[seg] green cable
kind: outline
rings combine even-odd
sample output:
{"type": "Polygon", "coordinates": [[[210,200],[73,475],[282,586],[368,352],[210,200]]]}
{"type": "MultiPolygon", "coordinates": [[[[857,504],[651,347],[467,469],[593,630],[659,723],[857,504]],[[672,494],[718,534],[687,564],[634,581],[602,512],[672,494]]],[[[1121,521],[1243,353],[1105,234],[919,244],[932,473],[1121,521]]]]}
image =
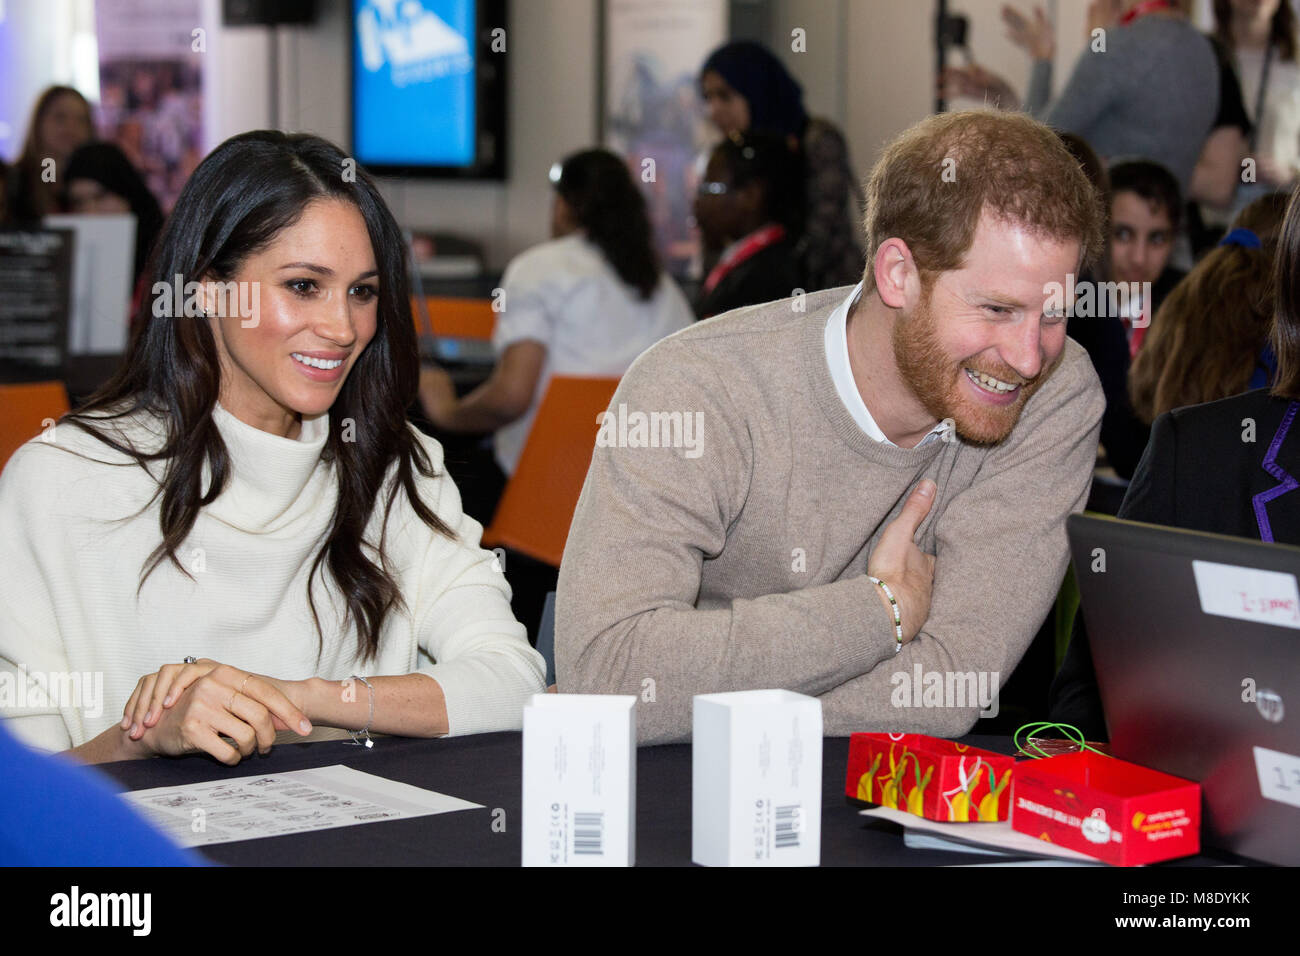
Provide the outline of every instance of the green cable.
{"type": "Polygon", "coordinates": [[[1035,759],[1049,756],[1032,737],[1033,733],[1053,729],[1058,730],[1079,747],[1080,751],[1087,751],[1106,756],[1102,751],[1088,745],[1085,735],[1077,728],[1072,725],[1047,721],[1039,721],[1026,724],[1017,729],[1013,735],[1013,744],[1019,752],[1025,753],[1035,759]],[[1028,736],[1028,746],[1021,744],[1020,739],[1022,732],[1028,736]],[[1037,752],[1037,756],[1031,753],[1031,749],[1037,752]]]}

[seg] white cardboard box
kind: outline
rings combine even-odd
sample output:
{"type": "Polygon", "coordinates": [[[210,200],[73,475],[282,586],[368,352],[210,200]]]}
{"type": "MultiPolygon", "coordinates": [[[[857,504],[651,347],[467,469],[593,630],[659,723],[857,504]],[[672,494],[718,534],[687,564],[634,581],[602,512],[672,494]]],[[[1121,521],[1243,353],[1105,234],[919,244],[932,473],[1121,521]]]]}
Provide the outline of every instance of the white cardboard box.
{"type": "Polygon", "coordinates": [[[541,693],[533,696],[523,710],[523,783],[522,862],[524,866],[632,866],[635,862],[636,741],[635,695],[578,695],[541,693]]]}
{"type": "Polygon", "coordinates": [[[820,861],[820,814],[822,794],[822,713],[820,700],[781,689],[697,695],[693,703],[692,861],[707,866],[817,866],[820,861]]]}

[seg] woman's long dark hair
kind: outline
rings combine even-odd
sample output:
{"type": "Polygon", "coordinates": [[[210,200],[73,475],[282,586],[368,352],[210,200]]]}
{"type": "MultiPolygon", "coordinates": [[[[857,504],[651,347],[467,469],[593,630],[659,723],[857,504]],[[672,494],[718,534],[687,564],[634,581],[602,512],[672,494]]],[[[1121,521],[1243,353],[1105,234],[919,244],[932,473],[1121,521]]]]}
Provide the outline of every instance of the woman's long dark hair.
{"type": "MultiPolygon", "coordinates": [[[[1291,0],[1282,0],[1272,18],[1269,41],[1273,45],[1278,48],[1281,60],[1293,62],[1296,58],[1297,36],[1296,18],[1291,6],[1291,0]]],[[[1230,54],[1234,51],[1235,43],[1232,28],[1232,17],[1231,0],[1214,0],[1213,9],[1215,24],[1214,34],[1230,54]]],[[[1255,122],[1260,122],[1260,118],[1256,117],[1255,122]]]]}
{"type": "Polygon", "coordinates": [[[1214,247],[1171,291],[1152,320],[1144,343],[1129,371],[1129,394],[1135,414],[1145,423],[1174,408],[1217,400],[1246,391],[1268,338],[1276,301],[1274,271],[1287,204],[1286,194],[1273,193],[1250,202],[1235,218],[1231,227],[1252,230],[1261,244],[1256,248],[1233,244],[1214,247]]]}
{"type": "Polygon", "coordinates": [[[650,299],[659,283],[661,268],[654,248],[651,228],[644,198],[632,178],[624,161],[611,152],[600,148],[574,153],[563,161],[555,188],[572,211],[576,221],[585,231],[588,239],[599,248],[619,277],[638,291],[642,299],[650,299]]]}
{"type": "Polygon", "coordinates": [[[1276,292],[1276,300],[1270,337],[1270,341],[1277,364],[1276,374],[1271,391],[1275,397],[1300,400],[1300,199],[1300,190],[1292,190],[1280,236],[1273,279],[1276,292]]]}
{"type": "MultiPolygon", "coordinates": [[[[247,257],[270,244],[282,230],[296,222],[311,201],[329,198],[352,203],[364,219],[380,274],[376,335],[358,358],[329,411],[329,433],[321,457],[334,465],[339,495],[327,538],[308,575],[308,599],[322,649],[325,636],[312,594],[312,580],[325,561],[347,604],[342,630],[356,623],[359,658],[369,660],[377,654],[382,622],[389,611],[406,607],[385,557],[387,518],[400,484],[418,517],[438,534],[455,535],[419,497],[414,476],[436,477],[435,469],[407,425],[406,413],[417,394],[418,358],[409,298],[402,233],[370,178],[335,146],[316,136],[257,130],[228,139],[203,160],[184,186],[150,263],[152,282],[232,280],[247,257]],[[397,478],[387,488],[377,565],[363,552],[363,535],[392,464],[397,478]],[[354,429],[344,441],[342,423],[350,418],[354,429]]],[[[156,317],[147,296],[125,361],[112,379],[66,419],[144,467],[146,461],[165,460],[165,471],[150,505],[161,495],[160,520],[162,540],[143,567],[139,587],[166,557],[189,577],[176,555],[204,506],[218,499],[231,476],[231,460],[212,414],[219,395],[220,375],[217,345],[207,320],[156,317]],[[95,424],[139,413],[160,416],[166,436],[160,449],[147,453],[114,440],[95,424]],[[206,492],[200,489],[205,462],[213,478],[206,492]]]]}

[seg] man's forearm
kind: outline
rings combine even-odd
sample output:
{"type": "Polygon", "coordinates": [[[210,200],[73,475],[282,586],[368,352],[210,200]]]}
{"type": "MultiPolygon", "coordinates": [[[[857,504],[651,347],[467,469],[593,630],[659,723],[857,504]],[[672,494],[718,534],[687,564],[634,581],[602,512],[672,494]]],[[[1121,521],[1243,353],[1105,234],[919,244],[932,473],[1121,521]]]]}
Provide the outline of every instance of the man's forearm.
{"type": "Polygon", "coordinates": [[[663,743],[690,735],[691,701],[696,694],[777,687],[816,696],[868,671],[880,661],[894,656],[896,643],[892,613],[874,593],[880,590],[861,575],[788,593],[736,600],[726,607],[703,609],[662,606],[603,627],[596,620],[612,601],[592,593],[590,579],[562,576],[557,607],[557,633],[570,636],[556,643],[557,685],[561,693],[619,693],[639,696],[638,735],[642,743],[663,743]]]}

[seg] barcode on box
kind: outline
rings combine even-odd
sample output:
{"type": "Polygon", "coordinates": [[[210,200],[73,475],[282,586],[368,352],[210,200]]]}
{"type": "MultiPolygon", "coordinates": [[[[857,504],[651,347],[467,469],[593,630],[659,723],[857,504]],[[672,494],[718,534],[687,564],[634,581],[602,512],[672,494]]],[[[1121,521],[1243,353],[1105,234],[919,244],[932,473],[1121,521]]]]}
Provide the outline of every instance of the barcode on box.
{"type": "Polygon", "coordinates": [[[779,806],[775,808],[775,849],[793,849],[800,847],[800,834],[803,829],[803,822],[801,805],[793,805],[779,806]]]}
{"type": "Polygon", "coordinates": [[[574,855],[603,855],[604,812],[574,812],[574,855]]]}

